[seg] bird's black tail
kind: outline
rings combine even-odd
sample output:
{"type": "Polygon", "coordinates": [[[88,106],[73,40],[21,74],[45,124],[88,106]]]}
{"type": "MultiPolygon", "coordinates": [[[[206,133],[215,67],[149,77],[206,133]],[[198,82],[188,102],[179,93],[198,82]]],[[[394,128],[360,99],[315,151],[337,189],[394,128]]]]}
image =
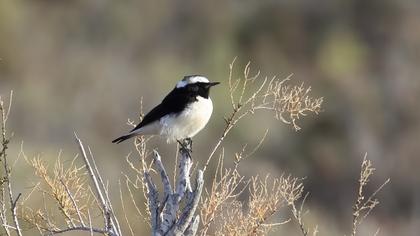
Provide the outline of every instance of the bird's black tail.
{"type": "Polygon", "coordinates": [[[117,143],[117,144],[122,142],[137,135],[138,134],[127,134],[129,135],[125,135],[118,138],[112,141],[112,143],[117,143]]]}

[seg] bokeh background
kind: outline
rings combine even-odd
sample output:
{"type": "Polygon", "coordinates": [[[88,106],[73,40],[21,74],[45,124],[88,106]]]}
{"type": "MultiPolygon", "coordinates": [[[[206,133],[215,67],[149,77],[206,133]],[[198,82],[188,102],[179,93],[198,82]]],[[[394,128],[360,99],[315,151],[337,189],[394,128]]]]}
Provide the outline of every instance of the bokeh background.
{"type": "MultiPolygon", "coordinates": [[[[420,99],[420,5],[418,1],[364,0],[194,1],[142,1],[128,0],[114,1],[82,0],[63,1],[51,0],[2,0],[0,6],[0,94],[6,96],[14,89],[14,102],[8,129],[15,132],[9,156],[16,156],[23,140],[26,156],[31,157],[39,155],[48,162],[54,162],[60,149],[64,159],[71,159],[78,151],[73,139],[74,130],[91,146],[98,163],[112,186],[116,186],[122,172],[129,169],[124,157],[134,150],[131,142],[113,146],[110,141],[128,129],[127,118],[137,120],[142,96],[145,111],[151,109],[185,74],[202,74],[214,81],[219,81],[223,84],[211,92],[216,109],[207,129],[196,136],[194,153],[199,162],[204,160],[223,128],[223,115],[230,111],[226,82],[229,64],[235,56],[238,73],[248,61],[252,61],[252,68],[261,70],[262,75],[286,77],[293,72],[294,83],[304,82],[312,87],[314,95],[324,97],[323,113],[316,117],[310,116],[301,121],[302,131],[296,132],[290,127],[266,116],[258,115],[246,120],[230,135],[226,146],[228,154],[239,150],[244,143],[255,144],[266,128],[271,128],[268,137],[261,150],[241,165],[241,172],[247,176],[269,173],[275,176],[284,172],[306,178],[304,182],[310,194],[306,205],[310,211],[306,216],[309,226],[318,224],[320,235],[348,235],[351,227],[352,209],[360,164],[365,152],[373,162],[377,170],[368,190],[372,191],[388,177],[392,180],[379,195],[381,203],[361,227],[361,235],[373,235],[379,227],[381,235],[417,235],[420,230],[420,111],[418,103],[420,99]]],[[[16,188],[24,193],[33,185],[31,170],[25,161],[19,161],[15,170],[16,188]]],[[[155,144],[171,164],[175,146],[156,139],[155,144]]],[[[279,228],[272,235],[300,235],[297,226],[290,224],[279,228]]],[[[138,232],[148,232],[146,225],[141,222],[135,226],[138,232]]],[[[233,163],[228,156],[227,167],[233,163]]]]}

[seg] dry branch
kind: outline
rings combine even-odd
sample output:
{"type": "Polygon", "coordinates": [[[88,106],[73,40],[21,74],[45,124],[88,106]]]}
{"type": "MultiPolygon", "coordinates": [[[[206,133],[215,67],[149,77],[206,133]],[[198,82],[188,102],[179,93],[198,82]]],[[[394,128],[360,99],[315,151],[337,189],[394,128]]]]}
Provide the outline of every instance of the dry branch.
{"type": "MultiPolygon", "coordinates": [[[[108,190],[103,186],[105,186],[98,170],[95,163],[92,154],[90,162],[87,155],[83,144],[81,140],[77,136],[75,132],[75,138],[80,150],[83,159],[85,163],[85,166],[93,183],[93,188],[96,193],[97,197],[99,200],[100,204],[105,220],[105,227],[104,231],[105,231],[107,235],[114,236],[118,236],[122,235],[117,219],[116,219],[112,210],[111,203],[108,197],[108,190]]],[[[78,228],[79,230],[84,227],[83,226],[78,228]]],[[[77,230],[75,227],[73,230],[77,230]]]]}
{"type": "Polygon", "coordinates": [[[0,153],[0,160],[2,161],[4,174],[2,174],[1,185],[1,192],[2,197],[1,201],[2,207],[1,215],[0,217],[3,224],[2,225],[5,230],[7,235],[10,235],[10,229],[14,229],[14,230],[18,236],[22,236],[22,232],[17,215],[17,203],[21,195],[21,193],[15,198],[13,193],[11,179],[11,175],[12,169],[8,162],[7,153],[8,145],[10,141],[10,137],[7,136],[6,127],[6,123],[9,116],[12,102],[13,95],[13,91],[11,91],[9,99],[9,105],[7,109],[4,106],[4,102],[0,96],[0,104],[1,126],[1,141],[2,147],[0,153]],[[7,193],[9,202],[8,203],[9,210],[12,218],[13,224],[12,226],[8,225],[7,219],[6,200],[4,194],[5,190],[7,193]]]}

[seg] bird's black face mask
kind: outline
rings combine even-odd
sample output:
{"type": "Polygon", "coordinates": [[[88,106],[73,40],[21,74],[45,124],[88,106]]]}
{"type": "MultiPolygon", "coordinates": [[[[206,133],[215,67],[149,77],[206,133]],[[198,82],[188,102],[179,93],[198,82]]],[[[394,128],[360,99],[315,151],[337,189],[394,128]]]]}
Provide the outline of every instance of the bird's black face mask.
{"type": "Polygon", "coordinates": [[[191,85],[191,91],[193,91],[197,95],[203,97],[207,99],[209,96],[209,92],[210,88],[214,86],[219,84],[219,82],[213,82],[207,83],[197,82],[199,83],[192,84],[187,87],[190,87],[191,85]]]}

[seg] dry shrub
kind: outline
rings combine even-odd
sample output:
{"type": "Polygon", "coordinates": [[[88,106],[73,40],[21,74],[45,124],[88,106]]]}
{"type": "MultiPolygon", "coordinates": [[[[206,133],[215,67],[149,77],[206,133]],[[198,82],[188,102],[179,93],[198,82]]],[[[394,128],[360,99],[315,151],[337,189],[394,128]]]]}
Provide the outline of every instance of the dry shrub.
{"type": "Polygon", "coordinates": [[[235,78],[234,71],[235,60],[229,65],[229,75],[228,80],[229,94],[232,112],[224,117],[226,124],[221,135],[217,141],[204,166],[205,171],[212,158],[232,128],[234,128],[241,119],[258,111],[272,112],[274,117],[284,123],[292,126],[296,131],[300,129],[297,121],[302,117],[310,113],[319,114],[323,101],[323,97],[315,98],[310,96],[311,87],[305,87],[303,83],[298,86],[289,84],[291,76],[284,79],[280,79],[275,76],[271,77],[261,77],[259,71],[254,75],[250,75],[251,68],[249,61],[246,65],[242,74],[239,78],[235,78]]]}
{"type": "Polygon", "coordinates": [[[295,202],[299,200],[303,191],[303,186],[299,179],[290,177],[270,178],[267,176],[263,179],[256,177],[252,177],[249,189],[249,198],[246,206],[240,201],[236,199],[230,203],[226,209],[226,213],[223,214],[220,219],[222,223],[220,229],[216,233],[216,235],[266,235],[272,227],[281,225],[289,222],[290,218],[282,222],[268,223],[269,218],[279,211],[283,206],[295,204],[295,202]]]}
{"type": "Polygon", "coordinates": [[[246,64],[242,77],[235,79],[233,78],[234,60],[230,66],[229,80],[228,78],[231,103],[234,112],[237,110],[243,110],[238,116],[238,120],[248,114],[252,114],[258,110],[264,110],[273,111],[275,118],[280,120],[286,124],[292,125],[295,130],[301,130],[297,123],[301,116],[305,116],[309,113],[313,113],[318,114],[321,110],[321,106],[323,102],[323,97],[315,98],[310,95],[311,87],[305,86],[303,82],[299,85],[289,85],[292,75],[284,79],[280,79],[275,76],[271,78],[266,77],[261,78],[259,70],[254,76],[250,76],[250,63],[246,64]]]}
{"type": "MultiPolygon", "coordinates": [[[[301,129],[298,122],[301,117],[311,113],[319,114],[324,99],[311,97],[311,88],[304,85],[290,85],[290,76],[285,79],[261,77],[259,72],[252,76],[250,74],[250,62],[246,65],[241,77],[234,79],[234,61],[230,66],[228,82],[232,112],[225,117],[226,124],[202,168],[204,172],[218,150],[221,150],[211,184],[206,190],[199,209],[201,222],[199,230],[199,235],[265,235],[275,227],[294,221],[299,227],[302,235],[317,234],[317,226],[312,231],[304,223],[304,204],[308,194],[304,192],[303,179],[290,176],[270,177],[270,175],[249,177],[240,174],[240,163],[254,154],[261,146],[267,135],[268,130],[250,152],[245,144],[241,150],[233,155],[234,167],[225,168],[225,153],[222,145],[225,138],[241,119],[258,111],[273,112],[273,117],[292,127],[297,131],[301,129]],[[274,221],[273,216],[283,210],[289,212],[290,217],[278,222],[274,221]]],[[[41,234],[57,234],[72,231],[87,231],[109,235],[122,235],[119,223],[109,199],[109,190],[105,185],[94,161],[93,156],[89,149],[90,161],[80,140],[76,137],[85,165],[81,166],[76,165],[76,158],[67,166],[58,158],[51,171],[41,158],[35,158],[27,161],[34,169],[34,174],[40,181],[20,205],[21,217],[39,230],[41,234]],[[24,203],[35,192],[43,196],[44,207],[32,208],[24,203]],[[91,216],[93,211],[104,218],[104,226],[93,228],[91,216]],[[57,205],[61,218],[51,209],[51,202],[57,205]]],[[[150,224],[152,212],[150,207],[149,194],[153,189],[145,183],[146,174],[156,172],[149,157],[152,152],[147,147],[150,137],[140,137],[134,140],[139,159],[133,161],[127,155],[127,161],[134,172],[134,178],[126,175],[125,182],[131,202],[139,218],[150,224]],[[138,204],[134,191],[142,191],[146,200],[143,206],[138,204]]],[[[362,164],[356,201],[353,208],[353,222],[352,235],[356,235],[357,227],[379,202],[376,196],[389,179],[368,197],[365,197],[364,189],[374,171],[371,162],[365,158],[362,164]]],[[[6,151],[9,140],[6,136],[5,123],[11,108],[5,109],[0,98],[0,108],[2,116],[2,148],[0,153],[6,173],[3,177],[2,190],[2,209],[0,215],[6,234],[10,235],[10,227],[5,224],[7,217],[4,196],[7,191],[10,196],[10,213],[17,228],[16,233],[20,235],[20,230],[17,218],[13,216],[19,196],[14,200],[11,188],[9,167],[6,162],[6,151]],[[9,183],[5,188],[4,182],[9,183]]],[[[131,226],[133,219],[127,216],[133,212],[128,212],[123,201],[123,194],[120,181],[120,195],[125,221],[132,235],[136,235],[131,226]]],[[[163,197],[161,206],[165,206],[166,199],[163,197]]],[[[174,183],[177,181],[174,168],[174,183]]],[[[135,125],[130,120],[128,125],[135,125]]],[[[180,211],[174,213],[180,215],[180,211]]]]}
{"type": "Polygon", "coordinates": [[[286,206],[290,206],[291,213],[296,214],[296,219],[301,228],[305,228],[302,218],[302,207],[297,210],[296,205],[303,195],[304,187],[301,179],[290,176],[282,176],[278,178],[272,178],[268,175],[263,178],[258,176],[248,179],[240,174],[236,164],[234,169],[223,168],[223,153],[219,159],[217,170],[210,189],[206,194],[202,202],[200,214],[202,221],[202,226],[200,230],[200,235],[264,235],[275,226],[279,226],[290,221],[292,219],[287,219],[281,222],[270,222],[270,217],[274,215],[286,206]],[[249,196],[247,201],[241,201],[239,196],[246,191],[248,192],[249,196]],[[209,233],[209,231],[214,231],[214,233],[209,233]]]}
{"type": "MultiPolygon", "coordinates": [[[[91,193],[87,180],[85,167],[76,165],[77,158],[73,159],[70,164],[66,165],[62,162],[59,155],[51,171],[45,161],[38,157],[26,161],[34,168],[34,175],[38,177],[40,181],[36,183],[33,191],[40,193],[44,197],[44,201],[53,202],[57,205],[58,209],[65,219],[67,225],[73,225],[88,221],[88,209],[92,206],[94,197],[91,193]]],[[[34,209],[30,207],[26,206],[22,213],[24,219],[28,222],[40,229],[58,230],[59,228],[57,220],[50,216],[54,214],[48,207],[38,208],[34,209]]],[[[25,201],[31,196],[30,194],[25,201]]]]}
{"type": "Polygon", "coordinates": [[[200,232],[201,235],[206,235],[208,230],[210,226],[214,223],[215,219],[221,219],[224,208],[227,203],[233,203],[239,194],[242,193],[245,188],[244,186],[244,177],[239,174],[236,168],[234,169],[224,169],[223,164],[224,154],[222,153],[220,157],[218,162],[218,166],[214,175],[210,190],[206,190],[206,195],[202,202],[200,213],[201,218],[203,227],[200,232]]]}
{"type": "MultiPolygon", "coordinates": [[[[294,218],[300,226],[302,232],[305,236],[309,231],[305,226],[302,219],[303,201],[301,207],[297,209],[296,204],[302,196],[303,190],[303,185],[300,179],[292,177],[269,178],[269,176],[247,178],[239,173],[238,167],[240,162],[254,154],[260,147],[267,135],[268,129],[254,149],[246,154],[247,144],[233,156],[235,165],[233,169],[223,168],[224,156],[223,150],[217,166],[217,170],[212,182],[211,187],[203,201],[201,211],[202,226],[200,235],[208,235],[212,225],[216,235],[262,235],[267,233],[271,228],[288,222],[267,223],[267,220],[284,206],[288,206],[294,218]],[[239,202],[238,197],[249,183],[249,197],[247,202],[239,202]]],[[[250,63],[246,64],[243,74],[238,78],[234,78],[234,60],[230,65],[230,69],[228,81],[230,99],[232,111],[229,115],[225,117],[226,125],[220,137],[206,161],[204,171],[232,128],[236,127],[241,119],[258,111],[272,112],[274,117],[284,123],[292,126],[297,132],[300,128],[297,123],[300,118],[310,113],[318,114],[321,110],[323,98],[314,98],[310,96],[311,87],[305,87],[303,83],[298,86],[289,84],[291,76],[285,79],[261,77],[259,71],[254,75],[250,75],[250,63]]]]}

